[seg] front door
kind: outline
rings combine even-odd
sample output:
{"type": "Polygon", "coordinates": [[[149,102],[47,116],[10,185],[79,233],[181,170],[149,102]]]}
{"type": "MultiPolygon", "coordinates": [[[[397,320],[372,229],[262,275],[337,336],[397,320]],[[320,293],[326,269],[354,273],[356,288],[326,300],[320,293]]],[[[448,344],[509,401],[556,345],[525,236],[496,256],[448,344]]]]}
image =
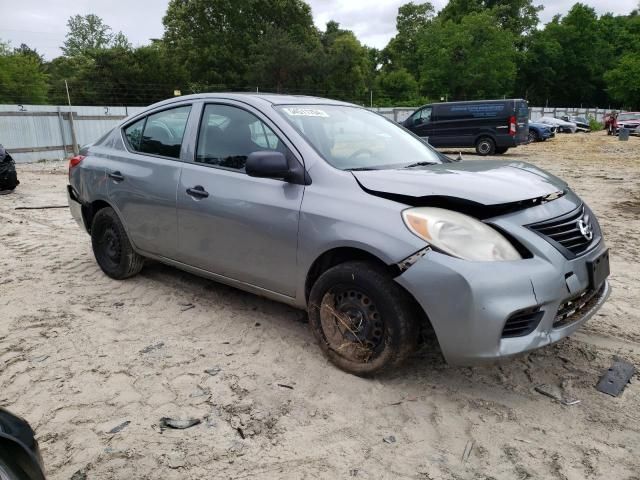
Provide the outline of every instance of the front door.
{"type": "Polygon", "coordinates": [[[178,248],[180,261],[207,271],[291,297],[295,296],[296,262],[299,213],[305,187],[278,180],[249,177],[243,169],[249,153],[262,150],[277,150],[289,155],[293,155],[260,113],[247,107],[230,104],[208,104],[204,106],[193,162],[184,162],[178,186],[178,248]]]}
{"type": "Polygon", "coordinates": [[[142,251],[171,258],[175,256],[177,245],[176,190],[181,169],[180,157],[183,137],[191,106],[186,105],[160,111],[138,120],[124,127],[123,131],[126,148],[120,155],[110,155],[105,161],[108,185],[108,194],[110,201],[124,224],[130,239],[136,248],[142,251]]]}

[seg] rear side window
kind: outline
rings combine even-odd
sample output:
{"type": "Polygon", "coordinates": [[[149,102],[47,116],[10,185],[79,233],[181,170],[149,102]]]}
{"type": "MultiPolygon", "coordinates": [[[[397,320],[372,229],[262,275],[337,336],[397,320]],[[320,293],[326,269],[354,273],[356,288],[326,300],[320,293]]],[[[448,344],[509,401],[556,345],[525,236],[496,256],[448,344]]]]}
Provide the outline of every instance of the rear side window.
{"type": "Polygon", "coordinates": [[[184,106],[167,110],[148,116],[140,144],[140,152],[163,156],[178,159],[180,155],[181,146],[191,106],[184,106]]]}
{"type": "Polygon", "coordinates": [[[144,118],[130,125],[124,129],[126,139],[130,147],[131,148],[136,151],[140,151],[140,145],[145,122],[147,118],[144,118]]]}

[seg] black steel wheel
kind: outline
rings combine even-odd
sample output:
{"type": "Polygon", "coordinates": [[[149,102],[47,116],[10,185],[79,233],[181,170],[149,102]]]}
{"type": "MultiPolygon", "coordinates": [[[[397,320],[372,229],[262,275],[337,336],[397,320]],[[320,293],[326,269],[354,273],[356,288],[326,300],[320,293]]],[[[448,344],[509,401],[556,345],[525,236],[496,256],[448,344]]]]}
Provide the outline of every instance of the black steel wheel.
{"type": "Polygon", "coordinates": [[[122,223],[112,208],[102,208],[93,218],[91,230],[92,246],[96,260],[101,269],[110,277],[116,279],[124,279],[139,273],[144,263],[144,258],[134,251],[122,223]]]}
{"type": "Polygon", "coordinates": [[[377,265],[365,262],[346,262],[324,272],[313,286],[309,300],[309,319],[312,330],[321,348],[331,361],[345,371],[359,375],[370,375],[401,362],[414,350],[418,339],[418,322],[415,307],[407,293],[377,265]]]}

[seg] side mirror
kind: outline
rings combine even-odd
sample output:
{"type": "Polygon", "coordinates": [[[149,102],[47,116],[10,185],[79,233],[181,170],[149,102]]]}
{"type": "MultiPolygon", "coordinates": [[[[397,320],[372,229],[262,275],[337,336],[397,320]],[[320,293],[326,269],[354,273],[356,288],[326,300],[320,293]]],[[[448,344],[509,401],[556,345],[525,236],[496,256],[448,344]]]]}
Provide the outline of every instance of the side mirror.
{"type": "Polygon", "coordinates": [[[292,173],[287,160],[283,153],[275,151],[257,151],[249,154],[246,161],[245,170],[248,175],[253,177],[266,178],[283,179],[288,180],[292,173]]]}

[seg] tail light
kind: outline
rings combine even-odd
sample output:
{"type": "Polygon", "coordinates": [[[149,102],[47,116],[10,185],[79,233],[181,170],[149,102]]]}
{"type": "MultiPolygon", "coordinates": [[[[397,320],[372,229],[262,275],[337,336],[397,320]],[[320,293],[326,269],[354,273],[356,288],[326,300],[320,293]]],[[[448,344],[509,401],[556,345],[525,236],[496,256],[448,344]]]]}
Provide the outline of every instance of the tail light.
{"type": "Polygon", "coordinates": [[[78,155],[71,157],[69,160],[69,177],[71,174],[71,170],[82,162],[86,157],[82,155],[78,155]]]}
{"type": "Polygon", "coordinates": [[[511,116],[509,119],[509,135],[514,136],[516,135],[517,127],[516,117],[515,116],[511,116]]]}

